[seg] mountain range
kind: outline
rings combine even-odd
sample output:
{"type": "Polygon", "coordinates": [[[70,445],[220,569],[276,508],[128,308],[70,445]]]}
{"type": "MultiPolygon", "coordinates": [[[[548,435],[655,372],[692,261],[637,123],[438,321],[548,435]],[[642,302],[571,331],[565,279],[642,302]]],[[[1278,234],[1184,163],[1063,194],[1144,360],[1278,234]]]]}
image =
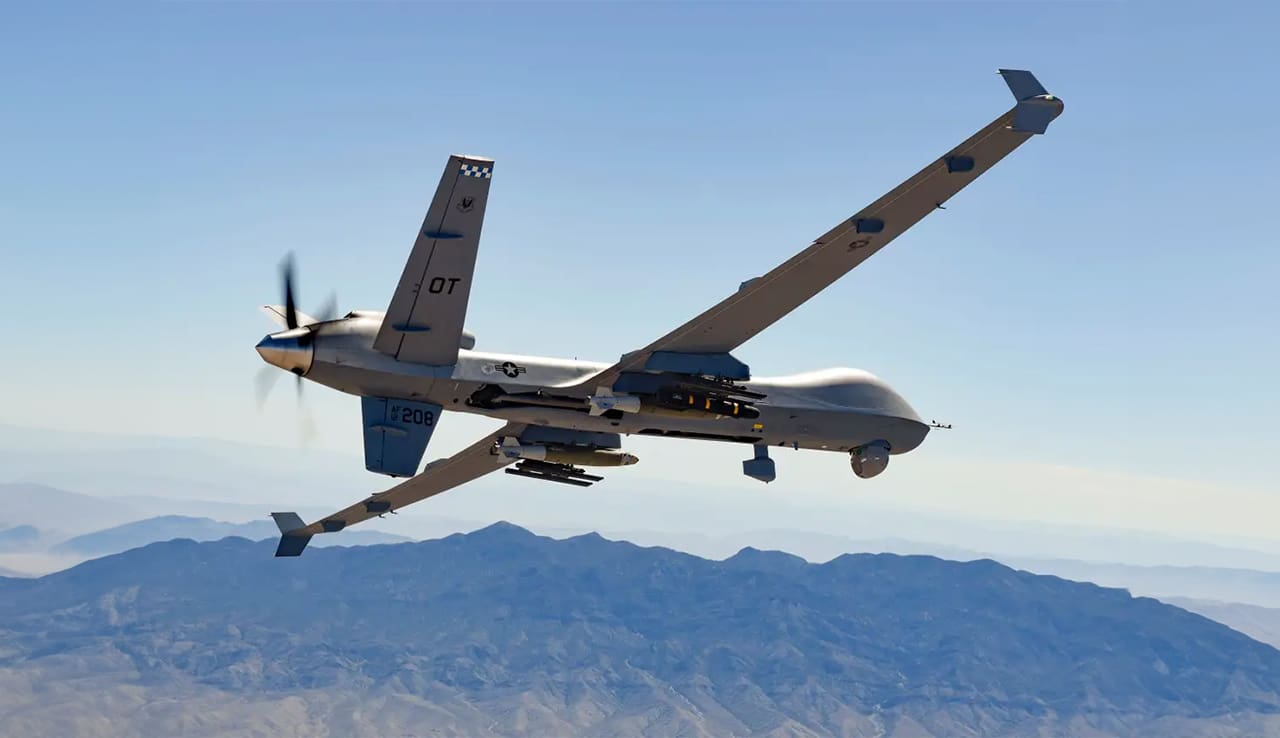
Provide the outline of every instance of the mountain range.
{"type": "Polygon", "coordinates": [[[9,528],[0,527],[0,551],[24,550],[36,544],[41,539],[41,532],[32,525],[19,525],[9,528]]]}
{"type": "Polygon", "coordinates": [[[790,555],[746,549],[722,562],[585,535],[558,542],[502,523],[470,534],[419,543],[311,550],[295,561],[272,559],[273,543],[242,540],[158,542],[37,579],[0,581],[0,735],[763,735],[786,736],[1117,735],[1280,736],[1280,652],[1206,618],[1127,592],[1021,572],[987,560],[959,563],[925,556],[847,555],[816,565],[790,555]]]}
{"type": "MultiPolygon", "coordinates": [[[[210,519],[176,515],[169,515],[145,519],[74,537],[53,547],[53,552],[88,557],[117,553],[156,542],[182,538],[198,541],[210,541],[230,537],[243,537],[251,540],[278,539],[280,531],[272,521],[265,520],[242,523],[229,523],[210,519]]],[[[352,546],[404,542],[412,539],[376,531],[355,530],[349,536],[322,538],[316,540],[317,545],[337,545],[352,546]]]]}

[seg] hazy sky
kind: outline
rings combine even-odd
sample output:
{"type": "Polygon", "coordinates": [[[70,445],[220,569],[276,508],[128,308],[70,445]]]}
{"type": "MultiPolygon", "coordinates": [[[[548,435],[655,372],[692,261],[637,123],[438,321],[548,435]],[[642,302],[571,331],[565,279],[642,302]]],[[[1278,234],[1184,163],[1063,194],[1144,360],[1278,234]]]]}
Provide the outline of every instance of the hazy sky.
{"type": "MultiPolygon", "coordinates": [[[[741,447],[637,439],[640,466],[614,472],[634,480],[688,478],[691,500],[707,482],[758,495],[873,495],[879,504],[952,510],[982,516],[1265,536],[1280,513],[1277,376],[1280,257],[1273,225],[1278,187],[1275,8],[1264,4],[960,3],[625,5],[307,4],[10,5],[0,26],[0,178],[1,422],[71,429],[228,438],[293,446],[298,436],[292,392],[283,382],[261,415],[254,408],[255,341],[272,328],[255,306],[279,300],[276,265],[288,249],[298,253],[304,310],[336,289],[343,308],[385,309],[447,154],[464,151],[498,160],[468,322],[482,349],[610,360],[660,335],[781,261],[1007,109],[1012,101],[995,68],[1031,68],[1067,106],[1050,128],[869,262],[737,352],[760,377],[847,364],[887,378],[926,417],[955,423],[872,482],[853,479],[843,455],[779,455],[780,480],[767,489],[740,476],[741,447]]],[[[308,388],[320,446],[358,455],[359,402],[321,387],[308,388]]],[[[461,448],[492,422],[449,416],[427,457],[461,448]]]]}

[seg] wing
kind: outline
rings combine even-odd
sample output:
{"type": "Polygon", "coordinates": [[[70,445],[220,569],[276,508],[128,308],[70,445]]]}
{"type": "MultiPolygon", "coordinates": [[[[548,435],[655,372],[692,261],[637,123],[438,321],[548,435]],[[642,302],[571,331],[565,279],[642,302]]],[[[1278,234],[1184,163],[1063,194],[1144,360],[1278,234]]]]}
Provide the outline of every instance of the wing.
{"type": "Polygon", "coordinates": [[[745,281],[734,294],[641,350],[625,354],[618,364],[584,382],[579,388],[609,387],[624,372],[682,366],[692,368],[685,373],[710,373],[695,368],[711,366],[742,366],[733,361],[664,356],[662,362],[655,361],[654,353],[722,355],[738,347],[850,271],[944,203],[1036,133],[1042,133],[1063,108],[1061,101],[1046,93],[1029,71],[999,70],[1018,101],[1015,107],[864,209],[814,240],[813,244],[761,277],[745,281]]]}
{"type": "Polygon", "coordinates": [[[493,168],[493,160],[453,154],[448,162],[373,345],[376,350],[407,362],[435,365],[453,365],[457,360],[493,168]]]}
{"type": "Polygon", "coordinates": [[[271,513],[283,535],[275,556],[299,556],[314,534],[339,531],[349,526],[398,509],[441,493],[506,466],[516,460],[496,452],[496,446],[501,438],[520,435],[526,427],[522,424],[508,424],[451,457],[435,461],[427,465],[420,474],[383,492],[374,494],[347,508],[308,525],[295,513],[271,513]]]}

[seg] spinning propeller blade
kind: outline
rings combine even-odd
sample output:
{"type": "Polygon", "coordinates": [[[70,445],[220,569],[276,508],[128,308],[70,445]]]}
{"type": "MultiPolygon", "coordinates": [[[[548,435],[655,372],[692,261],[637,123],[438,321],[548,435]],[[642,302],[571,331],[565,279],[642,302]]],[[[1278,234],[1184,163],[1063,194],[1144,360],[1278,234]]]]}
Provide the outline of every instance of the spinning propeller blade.
{"type": "Polygon", "coordinates": [[[280,370],[271,366],[264,366],[258,372],[255,378],[255,394],[257,407],[260,412],[263,409],[268,396],[280,377],[280,370]]]}
{"type": "Polygon", "coordinates": [[[334,320],[338,317],[338,300],[336,292],[331,292],[328,299],[314,315],[317,322],[326,322],[334,320]]]}
{"type": "MultiPolygon", "coordinates": [[[[297,307],[296,266],[293,252],[288,252],[280,264],[279,271],[284,301],[282,306],[265,306],[263,310],[276,321],[283,319],[284,329],[289,330],[335,320],[338,316],[338,302],[336,293],[332,293],[314,317],[299,312],[297,307]]],[[[299,410],[300,434],[305,445],[316,436],[315,422],[304,400],[302,375],[295,375],[295,392],[299,410]]],[[[255,380],[255,394],[258,410],[262,410],[269,395],[279,379],[279,369],[268,366],[260,370],[255,380]]],[[[314,336],[314,328],[298,339],[304,345],[314,336]]]]}
{"type": "Polygon", "coordinates": [[[294,287],[294,258],[291,251],[281,264],[280,268],[283,285],[286,329],[293,329],[299,326],[297,315],[294,287]]]}

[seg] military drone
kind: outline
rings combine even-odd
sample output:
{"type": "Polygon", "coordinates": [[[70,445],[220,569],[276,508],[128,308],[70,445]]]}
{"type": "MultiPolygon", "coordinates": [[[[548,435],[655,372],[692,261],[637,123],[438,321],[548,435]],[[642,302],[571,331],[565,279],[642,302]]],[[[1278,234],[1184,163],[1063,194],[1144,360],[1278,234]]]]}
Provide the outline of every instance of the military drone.
{"type": "Polygon", "coordinates": [[[744,475],[767,483],[776,477],[771,447],[845,452],[857,477],[872,478],[885,471],[891,457],[918,448],[931,428],[896,391],[877,377],[856,369],[826,369],[778,378],[757,378],[731,352],[866,260],[1047,126],[1064,107],[1026,70],[999,70],[1017,101],[1011,109],[867,207],[839,223],[772,271],[745,281],[728,297],[660,338],[609,363],[477,351],[475,336],[463,328],[494,166],[491,158],[451,155],[386,312],[356,310],[338,318],[309,316],[297,310],[292,263],[284,268],[284,304],[263,307],[282,329],[263,338],[256,348],[266,362],[308,380],[361,398],[366,469],[408,480],[308,525],[295,513],[272,513],[282,536],[275,556],[299,556],[315,534],[335,532],[438,494],[500,469],[528,479],[586,487],[603,479],[586,468],[629,466],[638,459],[622,450],[622,436],[637,435],[741,443],[752,450],[742,465],[744,475]],[[506,424],[453,456],[419,467],[430,439],[447,410],[500,418],[506,424]]]}

